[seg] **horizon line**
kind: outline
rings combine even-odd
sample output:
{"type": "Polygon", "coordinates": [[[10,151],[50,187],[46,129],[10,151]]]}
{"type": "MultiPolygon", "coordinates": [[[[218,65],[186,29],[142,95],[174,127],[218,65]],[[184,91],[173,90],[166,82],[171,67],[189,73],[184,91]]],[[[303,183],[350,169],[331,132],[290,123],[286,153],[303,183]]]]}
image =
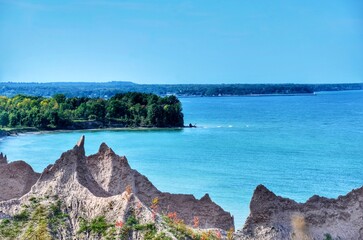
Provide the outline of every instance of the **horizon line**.
{"type": "Polygon", "coordinates": [[[40,82],[31,82],[11,81],[8,81],[4,82],[0,82],[0,84],[8,83],[21,84],[51,84],[72,83],[77,84],[82,83],[91,84],[89,83],[95,84],[116,83],[125,83],[139,85],[287,85],[291,84],[296,85],[324,85],[345,84],[363,84],[363,80],[362,82],[348,82],[346,83],[342,82],[320,83],[296,83],[292,82],[284,83],[267,83],[269,82],[263,83],[137,83],[130,81],[96,81],[98,82],[90,81],[68,81],[40,82]]]}

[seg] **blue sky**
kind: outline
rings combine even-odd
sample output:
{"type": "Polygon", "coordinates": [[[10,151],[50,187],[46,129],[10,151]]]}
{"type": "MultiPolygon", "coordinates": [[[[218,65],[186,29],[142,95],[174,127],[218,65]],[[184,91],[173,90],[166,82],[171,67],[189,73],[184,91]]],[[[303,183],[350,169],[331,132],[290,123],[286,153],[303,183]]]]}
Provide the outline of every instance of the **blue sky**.
{"type": "Polygon", "coordinates": [[[310,83],[363,82],[363,1],[344,0],[258,1],[178,1],[174,0],[162,1],[115,1],[111,0],[65,1],[49,0],[45,1],[0,0],[0,81],[44,82],[55,81],[130,81],[138,83],[310,83]]]}

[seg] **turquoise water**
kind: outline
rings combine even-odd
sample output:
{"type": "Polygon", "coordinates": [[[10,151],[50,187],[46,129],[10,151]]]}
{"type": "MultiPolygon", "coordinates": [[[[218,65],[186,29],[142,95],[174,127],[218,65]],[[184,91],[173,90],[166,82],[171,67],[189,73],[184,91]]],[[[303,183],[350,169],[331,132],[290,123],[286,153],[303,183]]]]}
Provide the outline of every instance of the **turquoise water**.
{"type": "Polygon", "coordinates": [[[30,163],[36,171],[40,171],[59,157],[61,153],[73,147],[80,135],[86,134],[86,154],[95,153],[101,142],[105,142],[121,155],[126,155],[132,167],[148,177],[160,190],[176,193],[191,193],[199,198],[207,192],[211,195],[212,199],[234,215],[237,229],[241,227],[249,212],[249,202],[255,187],[262,183],[279,195],[285,196],[300,202],[305,201],[314,194],[335,197],[363,185],[363,91],[322,93],[313,96],[247,97],[191,98],[182,98],[186,123],[196,123],[199,128],[177,130],[85,131],[39,134],[28,134],[17,137],[9,137],[0,141],[0,151],[5,152],[11,160],[23,159],[30,163]]]}

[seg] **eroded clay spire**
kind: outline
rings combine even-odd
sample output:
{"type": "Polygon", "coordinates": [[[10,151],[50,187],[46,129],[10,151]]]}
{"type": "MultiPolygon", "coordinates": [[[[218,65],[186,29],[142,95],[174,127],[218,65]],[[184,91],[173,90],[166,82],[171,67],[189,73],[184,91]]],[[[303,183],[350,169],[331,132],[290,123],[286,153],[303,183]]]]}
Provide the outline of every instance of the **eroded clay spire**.
{"type": "Polygon", "coordinates": [[[77,143],[73,149],[75,151],[78,153],[82,154],[80,155],[85,155],[85,150],[84,145],[85,141],[85,137],[86,136],[82,135],[77,143]]]}
{"type": "Polygon", "coordinates": [[[85,137],[83,134],[77,143],[77,146],[81,148],[84,148],[85,137]]]}

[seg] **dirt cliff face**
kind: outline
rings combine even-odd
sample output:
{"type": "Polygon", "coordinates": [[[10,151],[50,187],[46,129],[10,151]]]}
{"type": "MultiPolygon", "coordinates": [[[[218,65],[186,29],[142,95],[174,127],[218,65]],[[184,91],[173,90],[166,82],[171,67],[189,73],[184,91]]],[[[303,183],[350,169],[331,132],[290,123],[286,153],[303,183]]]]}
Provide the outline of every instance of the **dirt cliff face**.
{"type": "Polygon", "coordinates": [[[234,226],[233,217],[212,201],[207,194],[199,200],[192,195],[182,194],[173,194],[160,192],[147,178],[135,170],[131,169],[126,158],[116,155],[113,150],[103,143],[100,147],[98,153],[90,156],[86,159],[88,168],[91,174],[100,187],[108,194],[113,195],[118,195],[125,191],[127,186],[131,187],[133,192],[141,201],[147,205],[151,205],[153,199],[158,198],[159,202],[159,211],[165,213],[176,212],[180,219],[184,220],[187,225],[193,225],[194,216],[199,218],[199,227],[204,228],[218,228],[227,230],[234,226]]]}
{"type": "Polygon", "coordinates": [[[0,201],[9,200],[9,199],[18,198],[30,191],[31,186],[33,186],[41,174],[34,172],[32,168],[26,163],[22,161],[16,161],[9,163],[7,161],[7,157],[0,153],[0,201]]]}
{"type": "MultiPolygon", "coordinates": [[[[199,200],[190,195],[162,193],[145,177],[129,166],[126,158],[117,155],[106,144],[102,143],[97,154],[86,157],[84,147],[84,138],[83,136],[74,148],[62,154],[60,158],[54,164],[47,167],[28,193],[18,199],[0,202],[0,213],[4,217],[10,217],[20,213],[22,206],[33,206],[34,198],[41,199],[46,204],[50,203],[49,199],[58,199],[62,201],[62,209],[68,216],[64,223],[64,227],[54,235],[58,238],[78,238],[77,233],[81,227],[83,219],[92,219],[102,215],[109,223],[126,222],[130,214],[137,214],[140,224],[154,222],[159,230],[164,228],[161,224],[162,220],[161,213],[166,214],[170,212],[177,212],[177,217],[192,226],[194,217],[199,217],[199,228],[215,228],[226,230],[234,226],[233,217],[217,205],[207,196],[199,200]],[[157,197],[157,212],[150,207],[157,197]]],[[[143,238],[139,236],[134,239],[143,238]]]]}
{"type": "Polygon", "coordinates": [[[354,190],[344,196],[341,196],[336,199],[332,199],[316,196],[311,197],[306,203],[298,203],[290,199],[277,196],[262,185],[259,185],[255,191],[250,204],[250,214],[242,230],[237,233],[235,238],[244,240],[251,239],[312,239],[340,239],[363,239],[363,187],[354,190]]]}

